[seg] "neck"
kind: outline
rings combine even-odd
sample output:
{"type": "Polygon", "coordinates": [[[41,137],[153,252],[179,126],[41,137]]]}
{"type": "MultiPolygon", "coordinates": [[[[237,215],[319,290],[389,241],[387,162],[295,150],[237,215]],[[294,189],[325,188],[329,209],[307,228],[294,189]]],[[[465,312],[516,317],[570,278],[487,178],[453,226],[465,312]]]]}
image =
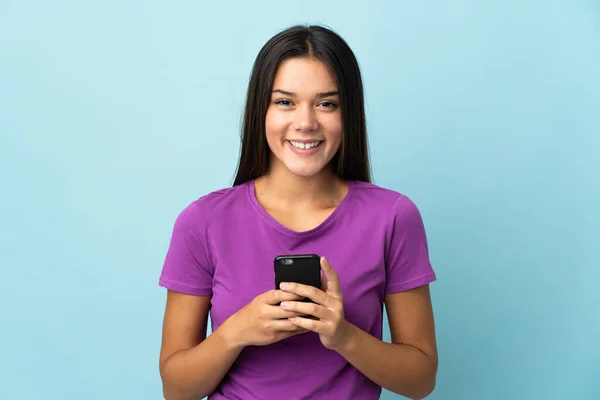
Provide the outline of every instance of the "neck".
{"type": "Polygon", "coordinates": [[[308,178],[301,177],[290,173],[287,169],[279,168],[273,168],[271,171],[255,180],[255,186],[257,194],[263,198],[268,198],[271,202],[275,202],[286,205],[291,208],[304,207],[328,207],[337,205],[345,195],[347,187],[345,182],[334,174],[331,170],[325,169],[315,176],[308,178]]]}

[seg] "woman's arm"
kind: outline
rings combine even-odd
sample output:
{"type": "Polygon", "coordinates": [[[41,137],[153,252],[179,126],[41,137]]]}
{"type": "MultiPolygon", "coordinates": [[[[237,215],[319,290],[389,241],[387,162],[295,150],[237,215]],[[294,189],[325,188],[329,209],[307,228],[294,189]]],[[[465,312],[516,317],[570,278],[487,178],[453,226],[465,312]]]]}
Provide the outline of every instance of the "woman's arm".
{"type": "Polygon", "coordinates": [[[385,300],[390,326],[392,343],[386,343],[350,324],[349,332],[341,347],[336,350],[356,368],[375,383],[391,391],[413,399],[421,399],[429,395],[435,387],[438,360],[433,315],[428,284],[408,291],[387,295],[385,300]]]}
{"type": "Polygon", "coordinates": [[[168,400],[190,400],[201,399],[212,393],[218,386],[244,347],[251,345],[266,345],[306,332],[286,319],[298,314],[282,310],[277,304],[283,301],[300,300],[299,296],[277,290],[272,290],[258,296],[251,302],[229,318],[206,338],[208,313],[210,305],[210,296],[194,296],[168,291],[163,328],[163,338],[160,359],[160,371],[163,382],[164,397],[168,400]]]}
{"type": "Polygon", "coordinates": [[[163,383],[163,393],[166,400],[190,400],[201,399],[212,393],[219,384],[241,351],[243,347],[233,345],[228,335],[226,323],[222,325],[210,335],[206,337],[208,315],[210,304],[210,296],[194,296],[168,291],[163,327],[163,336],[160,357],[160,372],[163,383]]]}
{"type": "Polygon", "coordinates": [[[429,290],[429,285],[423,285],[414,289],[387,295],[385,300],[393,343],[386,343],[363,331],[344,319],[343,300],[338,276],[326,259],[321,258],[321,267],[326,277],[325,291],[306,285],[290,282],[282,284],[282,290],[312,299],[315,303],[305,303],[294,301],[285,301],[280,304],[282,308],[302,314],[316,316],[316,320],[299,317],[289,318],[293,323],[301,327],[318,333],[324,346],[341,354],[350,363],[375,383],[389,390],[413,399],[422,399],[434,390],[438,365],[433,315],[429,290]]]}

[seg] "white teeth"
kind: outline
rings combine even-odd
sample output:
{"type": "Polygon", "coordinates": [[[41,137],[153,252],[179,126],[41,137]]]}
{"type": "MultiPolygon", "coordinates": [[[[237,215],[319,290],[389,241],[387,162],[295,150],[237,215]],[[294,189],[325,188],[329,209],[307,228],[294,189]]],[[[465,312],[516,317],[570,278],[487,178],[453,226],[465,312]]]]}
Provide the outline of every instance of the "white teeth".
{"type": "Polygon", "coordinates": [[[322,142],[318,141],[310,143],[303,143],[292,141],[289,142],[293,145],[291,146],[293,146],[300,149],[309,149],[315,147],[316,147],[322,142]]]}

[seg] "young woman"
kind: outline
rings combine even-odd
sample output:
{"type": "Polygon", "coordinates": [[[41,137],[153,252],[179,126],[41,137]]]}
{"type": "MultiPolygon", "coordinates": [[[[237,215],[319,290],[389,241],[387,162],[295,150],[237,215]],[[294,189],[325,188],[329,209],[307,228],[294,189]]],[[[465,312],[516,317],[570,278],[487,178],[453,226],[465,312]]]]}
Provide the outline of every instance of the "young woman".
{"type": "Polygon", "coordinates": [[[241,155],[234,186],[205,195],[184,209],[176,221],[159,284],[168,289],[160,363],[165,398],[169,400],[204,398],[217,399],[378,399],[382,388],[416,399],[426,397],[434,388],[438,363],[432,311],[428,284],[436,279],[429,261],[425,231],[419,211],[406,196],[370,183],[362,82],[357,61],[345,41],[327,28],[297,26],[279,33],[266,43],[257,57],[250,80],[243,126],[241,155]],[[323,277],[323,290],[291,282],[274,289],[274,257],[293,254],[320,254],[323,277]],[[388,314],[392,343],[382,342],[382,313],[384,303],[388,314]],[[206,337],[209,309],[213,331],[206,337]],[[312,299],[314,303],[297,301],[305,297],[312,299]]]}

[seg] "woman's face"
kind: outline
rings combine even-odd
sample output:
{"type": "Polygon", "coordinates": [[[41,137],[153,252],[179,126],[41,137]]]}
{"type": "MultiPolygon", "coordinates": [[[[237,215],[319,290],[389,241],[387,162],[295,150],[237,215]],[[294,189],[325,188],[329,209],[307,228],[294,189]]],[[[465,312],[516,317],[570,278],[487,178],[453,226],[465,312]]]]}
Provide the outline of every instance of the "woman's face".
{"type": "Polygon", "coordinates": [[[317,175],[327,166],[340,147],[342,136],[342,122],[336,83],[323,62],[305,58],[291,58],[281,64],[274,79],[271,101],[266,114],[266,138],[271,151],[271,168],[285,168],[295,175],[307,178],[317,175]]]}

